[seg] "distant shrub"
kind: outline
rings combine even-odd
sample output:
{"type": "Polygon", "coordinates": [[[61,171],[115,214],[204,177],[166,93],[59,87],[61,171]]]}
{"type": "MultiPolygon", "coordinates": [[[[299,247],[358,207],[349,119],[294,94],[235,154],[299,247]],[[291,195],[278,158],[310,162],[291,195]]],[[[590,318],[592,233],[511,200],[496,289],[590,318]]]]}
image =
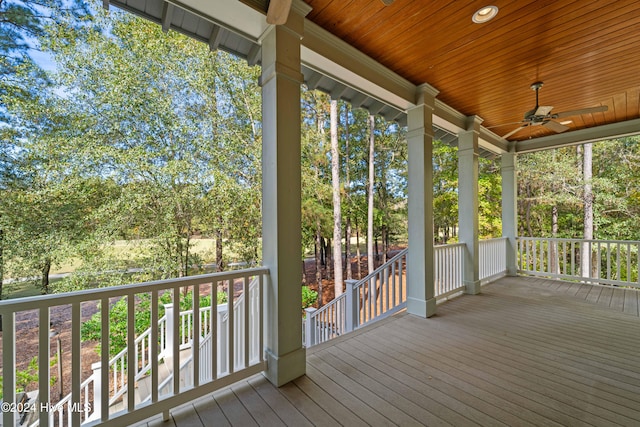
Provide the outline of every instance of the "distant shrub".
{"type": "Polygon", "coordinates": [[[318,298],[318,292],[311,289],[307,286],[302,286],[302,307],[303,311],[304,309],[312,306],[317,302],[318,298]]]}

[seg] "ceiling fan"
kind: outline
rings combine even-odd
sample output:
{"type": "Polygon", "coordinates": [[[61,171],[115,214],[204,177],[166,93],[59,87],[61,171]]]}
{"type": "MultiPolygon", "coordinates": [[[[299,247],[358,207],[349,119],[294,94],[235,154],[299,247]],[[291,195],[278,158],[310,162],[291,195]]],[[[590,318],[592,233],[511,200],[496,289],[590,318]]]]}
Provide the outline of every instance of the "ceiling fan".
{"type": "MultiPolygon", "coordinates": [[[[267,23],[275,25],[281,25],[286,23],[288,17],[292,2],[292,0],[270,0],[268,5],[267,14],[267,23]]],[[[391,5],[395,0],[381,0],[384,5],[387,6],[391,5]]]]}
{"type": "MultiPolygon", "coordinates": [[[[536,105],[533,109],[525,113],[522,121],[509,124],[520,124],[520,126],[504,135],[502,137],[506,139],[523,129],[530,126],[543,126],[556,133],[560,133],[571,129],[562,122],[555,121],[556,119],[598,112],[604,112],[608,110],[607,105],[557,113],[551,113],[553,106],[539,106],[538,97],[539,89],[543,86],[543,82],[539,82],[532,83],[531,88],[536,94],[536,105]]],[[[502,127],[508,124],[506,124],[494,126],[488,128],[502,127]]]]}

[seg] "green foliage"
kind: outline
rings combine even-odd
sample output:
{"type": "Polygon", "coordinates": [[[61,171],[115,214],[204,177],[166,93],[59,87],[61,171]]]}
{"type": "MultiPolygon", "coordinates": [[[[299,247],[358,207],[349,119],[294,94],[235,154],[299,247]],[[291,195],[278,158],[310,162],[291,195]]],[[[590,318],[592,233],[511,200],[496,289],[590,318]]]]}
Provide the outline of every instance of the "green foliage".
{"type": "MultiPolygon", "coordinates": [[[[77,20],[79,13],[56,14],[55,25],[42,26],[40,20],[25,30],[31,38],[42,36],[39,41],[56,63],[56,70],[44,80],[41,71],[29,60],[11,70],[12,76],[31,92],[27,96],[14,91],[0,97],[9,125],[0,127],[4,150],[0,150],[0,182],[3,202],[0,206],[0,277],[43,277],[39,282],[43,292],[58,292],[200,273],[205,260],[193,250],[193,236],[214,236],[236,255],[234,260],[259,262],[261,207],[261,109],[258,82],[259,69],[223,52],[209,52],[207,46],[174,32],[163,33],[159,26],[116,11],[93,10],[94,16],[84,16],[92,25],[77,20]],[[107,250],[115,239],[144,242],[134,258],[125,259],[107,250]],[[74,262],[74,275],[50,285],[47,279],[52,268],[74,262]],[[141,272],[126,275],[126,270],[141,267],[141,272]]],[[[3,19],[13,16],[5,10],[12,4],[28,5],[24,12],[33,15],[32,2],[0,2],[3,19]]],[[[37,12],[52,11],[59,2],[46,0],[37,12]]],[[[0,22],[0,35],[10,24],[0,22]]],[[[75,2],[63,2],[75,10],[75,2]]]]}
{"type": "Polygon", "coordinates": [[[311,307],[317,302],[318,298],[318,292],[315,291],[311,289],[307,286],[302,286],[302,307],[303,311],[306,308],[311,307]]]}
{"type": "MultiPolygon", "coordinates": [[[[38,357],[36,356],[30,360],[26,369],[22,370],[17,370],[15,373],[15,380],[16,386],[15,393],[26,392],[30,385],[35,383],[39,380],[38,369],[38,357]]],[[[0,376],[0,400],[3,395],[3,376],[0,376]]],[[[54,366],[58,361],[56,356],[50,360],[50,366],[54,366]]],[[[50,376],[50,384],[52,385],[56,382],[56,377],[50,376]]]]}
{"type": "MultiPolygon", "coordinates": [[[[109,307],[109,354],[111,358],[127,347],[127,326],[128,303],[126,298],[121,298],[109,307]]],[[[149,293],[136,294],[134,323],[134,328],[136,336],[141,334],[151,326],[150,311],[151,297],[149,293]]],[[[101,341],[101,320],[102,310],[100,310],[87,321],[82,324],[81,331],[81,341],[101,341]]],[[[158,318],[164,317],[164,304],[173,303],[171,292],[167,291],[159,296],[158,318]]],[[[193,294],[190,290],[187,294],[181,295],[179,299],[180,311],[192,310],[193,294]]],[[[211,305],[210,295],[200,296],[200,307],[207,307],[211,305]]],[[[223,304],[227,302],[227,294],[223,292],[217,292],[217,304],[223,304]]]]}

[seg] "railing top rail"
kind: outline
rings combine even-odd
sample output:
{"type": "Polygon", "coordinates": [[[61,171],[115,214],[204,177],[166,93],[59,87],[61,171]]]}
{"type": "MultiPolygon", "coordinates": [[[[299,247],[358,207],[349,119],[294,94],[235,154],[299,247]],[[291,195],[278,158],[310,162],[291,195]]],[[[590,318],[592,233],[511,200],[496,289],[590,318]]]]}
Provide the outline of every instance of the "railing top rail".
{"type": "Polygon", "coordinates": [[[6,314],[56,305],[69,304],[94,300],[101,298],[109,298],[168,289],[177,286],[183,287],[209,283],[215,281],[230,280],[269,273],[269,269],[265,267],[257,267],[249,269],[237,270],[230,272],[220,272],[187,277],[152,281],[147,282],[86,290],[57,294],[12,299],[0,301],[0,314],[6,314]]]}
{"type": "Polygon", "coordinates": [[[458,243],[446,244],[440,245],[436,245],[434,246],[434,250],[444,248],[463,247],[467,246],[466,245],[464,242],[460,242],[458,243]]]}
{"type": "Polygon", "coordinates": [[[336,304],[343,299],[346,299],[346,293],[344,293],[330,301],[321,307],[312,312],[306,314],[310,317],[316,317],[320,316],[323,312],[327,311],[330,307],[332,307],[336,304]]]}
{"type": "Polygon", "coordinates": [[[540,237],[527,237],[521,236],[516,239],[529,241],[534,240],[541,240],[559,242],[576,242],[599,243],[604,243],[627,244],[640,244],[640,241],[634,240],[615,240],[593,239],[571,238],[562,238],[540,237]]]}
{"type": "Polygon", "coordinates": [[[395,262],[403,256],[407,254],[409,248],[405,248],[385,263],[380,266],[374,271],[358,281],[354,284],[354,288],[360,286],[372,278],[376,276],[379,271],[389,266],[395,262]]]}
{"type": "Polygon", "coordinates": [[[479,239],[479,243],[486,243],[494,241],[504,240],[508,240],[508,237],[501,236],[501,237],[490,238],[486,239],[479,239]]]}

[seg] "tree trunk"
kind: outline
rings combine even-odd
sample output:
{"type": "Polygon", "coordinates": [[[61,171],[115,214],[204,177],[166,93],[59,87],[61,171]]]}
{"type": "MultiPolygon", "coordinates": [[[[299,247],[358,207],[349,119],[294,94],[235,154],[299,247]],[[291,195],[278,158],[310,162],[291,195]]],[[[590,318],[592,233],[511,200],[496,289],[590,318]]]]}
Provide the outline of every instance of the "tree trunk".
{"type": "Polygon", "coordinates": [[[322,282],[322,261],[321,261],[323,249],[323,240],[321,234],[320,220],[318,219],[316,223],[315,253],[316,278],[316,282],[318,290],[318,307],[322,307],[323,303],[322,282]]]}
{"type": "Polygon", "coordinates": [[[187,234],[184,251],[184,259],[183,272],[183,276],[185,277],[190,275],[189,270],[190,265],[189,261],[190,257],[190,233],[187,233],[187,234]]]}
{"type": "MultiPolygon", "coordinates": [[[[583,233],[583,239],[590,240],[594,239],[593,232],[593,202],[594,198],[592,190],[592,143],[583,144],[583,194],[584,210],[583,233]]],[[[583,243],[581,250],[581,272],[583,277],[591,277],[591,272],[589,268],[590,263],[591,251],[588,243],[583,243]]]]}
{"type": "Polygon", "coordinates": [[[302,262],[302,279],[301,281],[302,285],[306,285],[307,284],[306,277],[305,261],[303,257],[302,262]]]}
{"type": "MultiPolygon", "coordinates": [[[[220,272],[224,271],[223,250],[223,244],[222,237],[223,235],[221,225],[215,230],[216,254],[216,271],[220,272]]],[[[221,222],[220,217],[219,220],[221,222]]]]}
{"type": "Polygon", "coordinates": [[[345,227],[346,228],[345,235],[345,259],[346,279],[351,281],[353,276],[351,258],[351,246],[350,241],[352,233],[351,224],[351,213],[349,197],[350,187],[351,185],[350,178],[349,135],[349,104],[345,104],[345,198],[348,204],[347,215],[345,227]]]}
{"type": "Polygon", "coordinates": [[[369,147],[368,170],[368,204],[367,243],[368,275],[374,271],[373,245],[374,241],[373,231],[374,215],[374,161],[375,139],[375,118],[373,115],[369,115],[369,147]]]}
{"type": "Polygon", "coordinates": [[[381,232],[382,250],[382,262],[383,264],[387,262],[388,246],[388,232],[387,227],[385,224],[382,228],[381,232]]]}
{"type": "Polygon", "coordinates": [[[345,242],[345,258],[346,280],[352,280],[352,275],[353,275],[352,271],[351,258],[351,248],[350,241],[352,232],[351,227],[351,220],[349,215],[346,219],[345,242]]]}
{"type": "Polygon", "coordinates": [[[42,266],[41,287],[41,291],[43,295],[49,294],[50,289],[49,288],[49,278],[51,267],[51,261],[48,257],[44,263],[43,268],[42,266]]]}
{"type": "MultiPolygon", "coordinates": [[[[550,248],[550,264],[551,272],[555,274],[559,274],[559,270],[558,253],[557,249],[558,247],[557,242],[553,241],[550,248]]],[[[557,204],[552,207],[552,216],[551,214],[552,222],[552,237],[555,239],[558,235],[558,217],[559,217],[557,204]]]]}
{"type": "Polygon", "coordinates": [[[329,280],[333,277],[332,274],[332,270],[331,266],[332,262],[332,255],[331,240],[332,239],[329,238],[325,239],[325,252],[326,262],[325,266],[327,273],[327,277],[329,280]]]}
{"type": "Polygon", "coordinates": [[[334,293],[336,298],[343,293],[342,254],[341,242],[342,238],[341,199],[339,172],[340,165],[339,161],[338,132],[338,100],[331,100],[330,115],[331,160],[332,176],[333,214],[333,243],[334,265],[334,293]]]}
{"type": "Polygon", "coordinates": [[[360,237],[359,228],[357,220],[357,215],[355,219],[356,225],[355,223],[356,229],[356,250],[357,268],[358,280],[362,279],[361,255],[360,246],[360,237]]]}

